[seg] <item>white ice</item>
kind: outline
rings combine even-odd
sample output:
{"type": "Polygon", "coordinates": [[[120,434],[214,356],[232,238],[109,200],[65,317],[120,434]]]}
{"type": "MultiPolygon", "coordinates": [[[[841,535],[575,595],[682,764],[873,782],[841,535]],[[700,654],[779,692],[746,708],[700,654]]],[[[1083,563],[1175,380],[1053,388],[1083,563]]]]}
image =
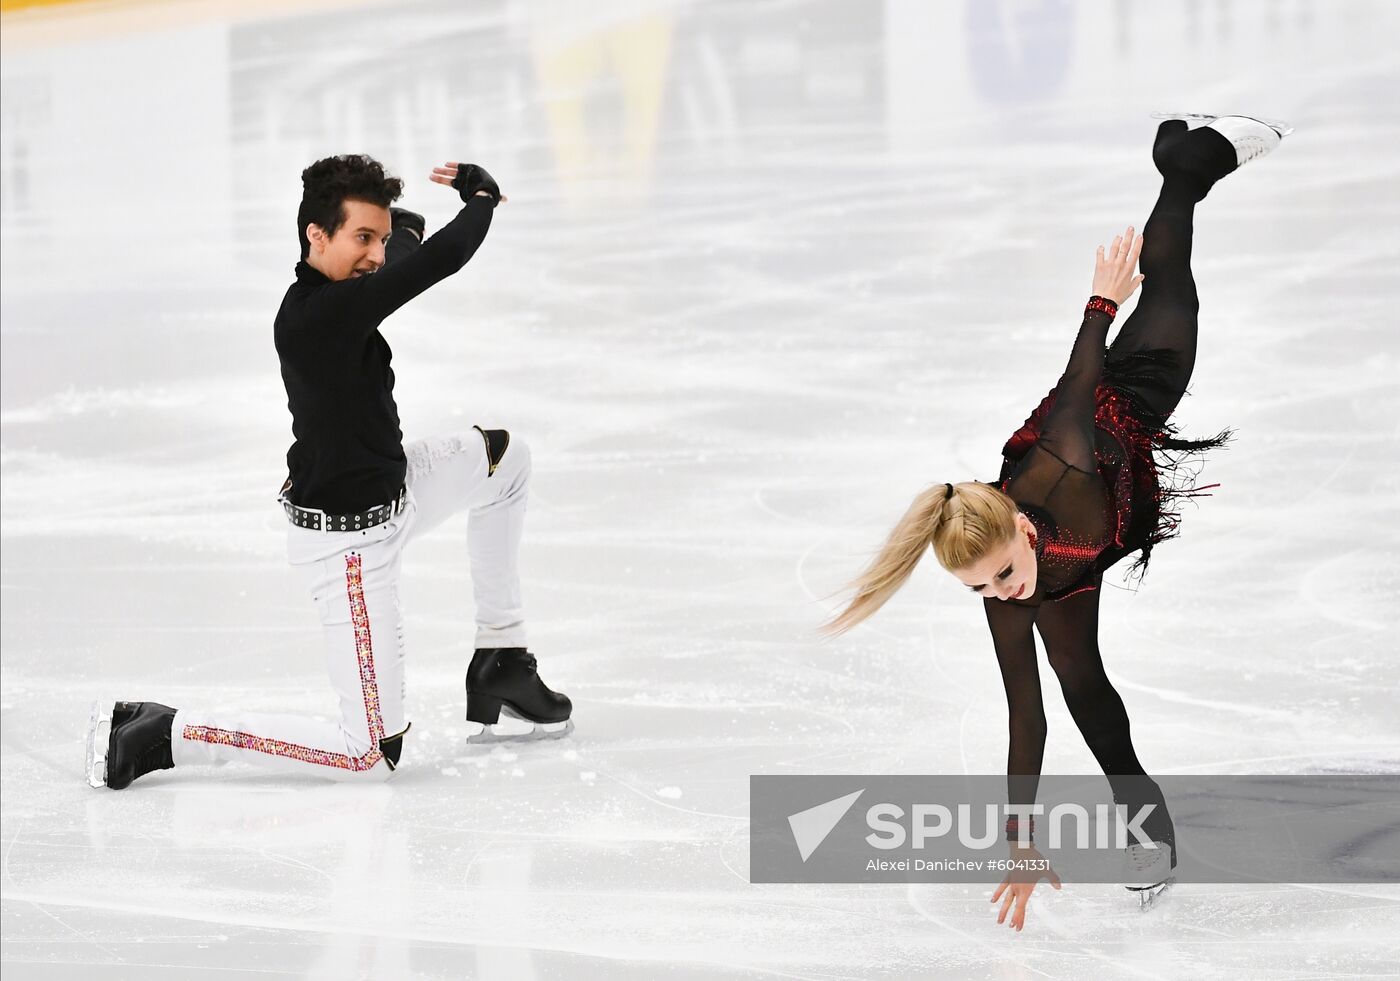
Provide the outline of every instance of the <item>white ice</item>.
{"type": "MultiPolygon", "coordinates": [[[[999,447],[1059,375],[1088,292],[1094,248],[1151,207],[1150,110],[1237,111],[1289,119],[1298,132],[1216,188],[1198,212],[1195,268],[1203,303],[1200,363],[1179,420],[1189,432],[1238,431],[1206,472],[1223,485],[1158,553],[1141,589],[1106,595],[1101,644],[1147,769],[1160,774],[1395,770],[1400,764],[1399,572],[1400,200],[1400,5],[1383,1],[1095,2],[355,3],[96,3],[6,14],[3,23],[3,399],[2,972],[10,978],[748,978],[1394,978],[1400,889],[1378,886],[1182,886],[1151,916],[1138,915],[1115,885],[1038,891],[1023,935],[997,926],[985,886],[761,886],[748,884],[747,779],[754,773],[995,773],[1005,764],[1005,701],[978,602],[929,567],[873,622],[835,643],[814,634],[837,590],[926,483],[995,476],[999,447]],[[524,560],[533,636],[546,679],[575,698],[577,731],[568,741],[495,749],[464,746],[462,679],[472,636],[462,520],[414,547],[406,561],[412,731],[403,768],[382,787],[325,786],[240,770],[158,773],[117,794],[83,783],[81,733],[92,698],[137,698],[330,714],[315,617],[285,569],[278,488],[290,432],[270,323],[295,261],[300,169],[319,155],[374,153],[409,181],[404,204],[441,223],[455,200],[425,177],[442,160],[480,161],[510,195],[473,263],[388,322],[408,438],[489,424],[529,439],[536,473],[524,560]]],[[[1049,773],[1095,770],[1046,670],[1049,773]]]]}

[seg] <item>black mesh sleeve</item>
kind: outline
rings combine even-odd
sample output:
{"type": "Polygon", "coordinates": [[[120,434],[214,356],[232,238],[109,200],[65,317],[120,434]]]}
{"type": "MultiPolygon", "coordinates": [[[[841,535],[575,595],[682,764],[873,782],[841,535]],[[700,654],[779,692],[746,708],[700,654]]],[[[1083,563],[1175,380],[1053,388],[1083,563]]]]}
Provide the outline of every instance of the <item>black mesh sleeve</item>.
{"type": "Polygon", "coordinates": [[[1096,468],[1094,454],[1094,419],[1096,390],[1102,373],[1107,335],[1112,320],[1106,313],[1090,310],[1084,316],[1066,368],[1056,387],[1056,400],[1044,423],[1039,439],[1071,466],[1090,471],[1096,468]]]}
{"type": "Polygon", "coordinates": [[[1008,785],[1008,802],[1012,804],[1034,804],[1042,764],[1047,731],[1032,628],[1037,608],[1011,604],[994,599],[985,599],[984,606],[1007,697],[1009,742],[1007,763],[1008,785]]]}

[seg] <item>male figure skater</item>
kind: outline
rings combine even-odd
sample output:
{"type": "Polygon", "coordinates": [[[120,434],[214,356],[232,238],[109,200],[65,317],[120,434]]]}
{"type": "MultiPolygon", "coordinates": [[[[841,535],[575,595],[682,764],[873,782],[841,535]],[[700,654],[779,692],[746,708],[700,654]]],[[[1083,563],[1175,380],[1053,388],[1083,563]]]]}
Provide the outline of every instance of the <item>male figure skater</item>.
{"type": "Polygon", "coordinates": [[[467,719],[482,724],[479,740],[565,735],[571,728],[571,702],[542,683],[527,648],[517,563],[530,473],[529,448],[505,430],[480,430],[403,445],[393,388],[391,350],[379,328],[396,309],[463,267],[481,245],[502,194],[482,167],[452,163],[434,169],[431,181],[457,189],[464,205],[454,219],[425,241],[423,217],[391,206],[403,187],[369,156],[347,155],[318,160],[302,173],[304,192],[297,219],[302,259],[275,319],[275,338],[296,439],[287,455],[289,475],[279,498],[288,519],[288,554],[321,618],[331,684],[339,700],[340,720],[329,723],[298,715],[211,712],[136,701],[94,706],[88,751],[89,783],[119,790],[153,769],[237,760],[270,768],[341,778],[384,779],[398,764],[409,723],[404,717],[404,647],[397,586],[403,545],[459,510],[470,509],[468,546],[477,611],[476,651],[466,675],[467,719]],[[534,725],[520,736],[506,736],[494,728],[502,710],[534,725]]]}

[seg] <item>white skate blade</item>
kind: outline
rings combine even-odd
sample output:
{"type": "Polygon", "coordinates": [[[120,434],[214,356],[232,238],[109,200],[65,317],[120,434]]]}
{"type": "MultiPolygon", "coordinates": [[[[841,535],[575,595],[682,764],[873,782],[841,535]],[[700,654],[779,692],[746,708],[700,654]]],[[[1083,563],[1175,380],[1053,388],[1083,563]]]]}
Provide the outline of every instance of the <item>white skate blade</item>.
{"type": "Polygon", "coordinates": [[[1125,887],[1129,892],[1138,896],[1140,902],[1139,911],[1145,913],[1156,907],[1162,901],[1162,897],[1176,884],[1176,876],[1170,876],[1164,880],[1151,886],[1129,886],[1125,887]]]}
{"type": "Polygon", "coordinates": [[[469,721],[466,742],[473,744],[508,742],[521,742],[563,738],[573,731],[572,719],[554,723],[536,723],[521,717],[508,706],[503,705],[501,709],[502,721],[489,725],[469,721]]]}
{"type": "MultiPolygon", "coordinates": [[[[1152,112],[1151,118],[1163,120],[1174,119],[1179,119],[1187,122],[1190,129],[1198,128],[1209,124],[1223,115],[1241,115],[1239,114],[1219,114],[1215,115],[1196,113],[1152,112]]],[[[1289,135],[1294,132],[1294,127],[1288,123],[1280,120],[1274,120],[1251,116],[1241,117],[1251,119],[1272,128],[1281,138],[1289,135]]]]}
{"type": "Polygon", "coordinates": [[[106,773],[107,753],[111,729],[111,721],[110,707],[104,710],[102,702],[93,702],[87,732],[86,759],[86,779],[92,788],[106,787],[106,773]]]}

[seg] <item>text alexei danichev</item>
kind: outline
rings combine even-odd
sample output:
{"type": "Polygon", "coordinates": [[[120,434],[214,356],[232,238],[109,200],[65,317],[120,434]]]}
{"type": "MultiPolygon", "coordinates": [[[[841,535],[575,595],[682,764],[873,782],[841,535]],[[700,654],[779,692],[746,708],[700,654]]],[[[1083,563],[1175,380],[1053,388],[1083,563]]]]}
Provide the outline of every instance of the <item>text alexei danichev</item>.
{"type": "Polygon", "coordinates": [[[929,860],[916,858],[899,860],[869,859],[866,866],[866,872],[901,872],[918,871],[953,872],[1012,871],[1044,871],[1050,868],[1048,859],[998,859],[986,860],[940,859],[929,860]]]}

